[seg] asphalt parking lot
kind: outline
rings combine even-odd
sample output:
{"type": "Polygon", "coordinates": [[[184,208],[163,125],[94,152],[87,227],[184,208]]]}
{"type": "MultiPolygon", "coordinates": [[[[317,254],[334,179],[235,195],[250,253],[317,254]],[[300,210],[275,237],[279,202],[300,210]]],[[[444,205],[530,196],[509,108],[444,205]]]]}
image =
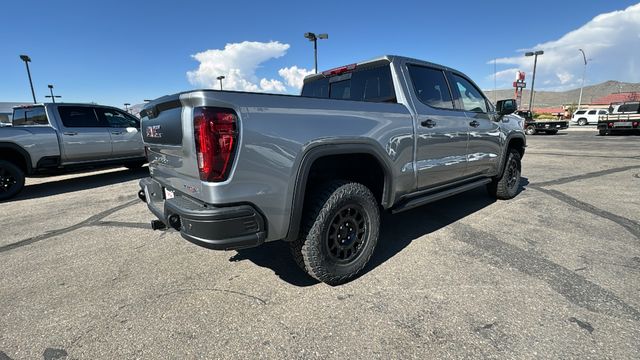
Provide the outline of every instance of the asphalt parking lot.
{"type": "Polygon", "coordinates": [[[640,351],[640,136],[597,136],[594,128],[574,129],[555,135],[530,136],[523,164],[522,192],[512,201],[492,201],[482,188],[399,215],[384,215],[380,244],[367,271],[353,282],[335,288],[313,281],[296,268],[285,243],[278,242],[242,251],[216,252],[192,245],[173,232],[153,232],[148,226],[152,216],[136,196],[138,179],[145,176],[146,169],[131,171],[123,168],[31,180],[18,198],[0,205],[0,359],[191,358],[555,358],[589,358],[638,359],[640,351]]]}

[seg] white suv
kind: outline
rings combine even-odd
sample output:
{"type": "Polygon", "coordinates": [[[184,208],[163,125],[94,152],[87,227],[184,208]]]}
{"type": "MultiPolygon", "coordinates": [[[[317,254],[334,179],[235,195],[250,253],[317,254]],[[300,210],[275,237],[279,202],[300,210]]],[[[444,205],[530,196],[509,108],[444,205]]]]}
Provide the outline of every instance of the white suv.
{"type": "Polygon", "coordinates": [[[599,116],[606,115],[609,113],[606,109],[585,109],[583,110],[579,110],[575,112],[572,116],[571,121],[572,124],[576,124],[582,126],[589,124],[597,124],[599,116]]]}

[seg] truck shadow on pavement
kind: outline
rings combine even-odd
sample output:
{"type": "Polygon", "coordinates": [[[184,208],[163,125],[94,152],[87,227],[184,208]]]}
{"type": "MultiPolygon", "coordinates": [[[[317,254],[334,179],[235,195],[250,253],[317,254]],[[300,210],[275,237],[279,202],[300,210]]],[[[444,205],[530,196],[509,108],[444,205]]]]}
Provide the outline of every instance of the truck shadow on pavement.
{"type": "MultiPolygon", "coordinates": [[[[149,172],[147,166],[135,169],[130,169],[122,168],[122,170],[110,172],[94,174],[82,176],[82,173],[72,173],[78,175],[71,178],[28,185],[15,197],[6,202],[19,200],[23,200],[40,198],[72,192],[97,188],[104,186],[112,185],[149,176],[149,172]]],[[[97,171],[94,169],[88,171],[97,171]]]]}
{"type": "MultiPolygon", "coordinates": [[[[360,276],[365,276],[369,272],[399,253],[413,241],[423,236],[434,232],[478,211],[497,201],[486,192],[484,186],[476,189],[411,210],[397,214],[392,214],[384,212],[381,215],[381,232],[377,247],[371,259],[360,276]],[[431,218],[430,214],[439,214],[431,218]]],[[[296,264],[289,252],[289,245],[283,241],[268,242],[260,247],[240,250],[228,260],[232,262],[248,260],[259,266],[269,268],[284,281],[296,286],[304,287],[313,285],[319,282],[306,274],[296,264]]],[[[530,184],[526,178],[521,178],[520,192],[525,190],[524,186],[530,184]]]]}

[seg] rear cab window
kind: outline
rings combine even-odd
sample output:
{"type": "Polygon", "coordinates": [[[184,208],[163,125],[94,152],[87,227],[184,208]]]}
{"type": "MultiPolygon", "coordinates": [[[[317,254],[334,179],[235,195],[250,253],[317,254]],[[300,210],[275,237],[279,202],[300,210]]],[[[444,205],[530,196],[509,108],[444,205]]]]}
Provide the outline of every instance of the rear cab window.
{"type": "Polygon", "coordinates": [[[102,121],[100,121],[92,107],[78,106],[59,106],[58,111],[61,120],[64,126],[68,128],[79,127],[109,127],[109,125],[102,121]]]}
{"type": "Polygon", "coordinates": [[[31,107],[27,107],[15,108],[13,111],[12,122],[13,126],[21,126],[44,125],[49,125],[44,106],[35,106],[31,107]]]}
{"type": "Polygon", "coordinates": [[[323,98],[339,99],[356,101],[377,102],[396,102],[396,96],[391,74],[390,63],[386,60],[384,61],[361,65],[356,66],[354,70],[340,74],[321,77],[316,79],[311,80],[304,84],[301,94],[301,96],[323,98]]]}

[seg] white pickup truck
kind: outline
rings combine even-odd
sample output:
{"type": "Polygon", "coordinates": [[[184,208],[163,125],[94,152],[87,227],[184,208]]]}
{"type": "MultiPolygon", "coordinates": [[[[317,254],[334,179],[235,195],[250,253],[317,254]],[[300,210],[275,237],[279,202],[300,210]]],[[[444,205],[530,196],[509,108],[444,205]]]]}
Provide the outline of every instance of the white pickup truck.
{"type": "Polygon", "coordinates": [[[24,187],[25,176],[58,173],[64,170],[111,165],[124,165],[131,168],[142,166],[146,161],[140,128],[140,121],[133,116],[116,108],[92,104],[46,103],[18,107],[14,108],[11,126],[0,127],[0,201],[13,197],[24,187]]]}

